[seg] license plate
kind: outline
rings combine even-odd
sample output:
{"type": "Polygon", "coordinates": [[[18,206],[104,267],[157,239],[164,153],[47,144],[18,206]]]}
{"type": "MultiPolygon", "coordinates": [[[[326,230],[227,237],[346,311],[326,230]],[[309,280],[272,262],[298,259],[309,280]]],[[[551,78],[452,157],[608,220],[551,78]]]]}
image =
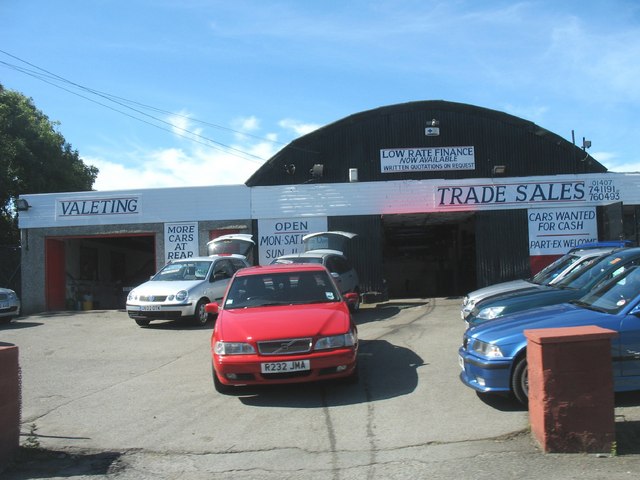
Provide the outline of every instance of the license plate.
{"type": "Polygon", "coordinates": [[[460,368],[463,370],[465,369],[464,365],[464,361],[463,357],[459,355],[458,358],[460,368]]]}
{"type": "Polygon", "coordinates": [[[261,365],[261,373],[281,373],[301,371],[305,371],[310,370],[310,360],[298,360],[296,361],[279,362],[263,363],[261,365]]]}
{"type": "Polygon", "coordinates": [[[159,311],[161,310],[161,306],[159,305],[145,305],[147,306],[142,306],[141,309],[143,311],[159,311]]]}

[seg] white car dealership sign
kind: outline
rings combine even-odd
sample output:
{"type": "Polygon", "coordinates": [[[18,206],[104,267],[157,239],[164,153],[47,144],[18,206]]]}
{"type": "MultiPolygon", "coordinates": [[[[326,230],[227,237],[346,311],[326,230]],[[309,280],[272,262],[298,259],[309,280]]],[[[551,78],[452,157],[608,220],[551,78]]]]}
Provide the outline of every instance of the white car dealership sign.
{"type": "Polygon", "coordinates": [[[258,241],[259,255],[259,261],[260,265],[268,265],[277,257],[288,254],[300,253],[304,252],[304,245],[301,238],[310,233],[327,231],[327,217],[310,217],[308,218],[272,219],[262,219],[258,221],[258,229],[259,237],[258,241]]]}
{"type": "Polygon", "coordinates": [[[475,158],[473,146],[457,146],[455,147],[410,148],[381,149],[380,153],[381,173],[390,173],[432,171],[475,170],[475,158]]]}
{"type": "Polygon", "coordinates": [[[199,255],[198,232],[198,222],[183,223],[165,223],[164,229],[165,245],[165,263],[171,260],[195,257],[199,255]]]}
{"type": "Polygon", "coordinates": [[[560,208],[528,209],[529,241],[530,256],[545,255],[562,255],[572,248],[578,247],[585,243],[598,241],[596,207],[568,207],[560,208]]]}
{"type": "Polygon", "coordinates": [[[90,217],[124,215],[138,215],[141,211],[141,206],[140,195],[123,195],[121,196],[109,196],[78,198],[62,198],[57,200],[56,213],[56,218],[90,217]]]}

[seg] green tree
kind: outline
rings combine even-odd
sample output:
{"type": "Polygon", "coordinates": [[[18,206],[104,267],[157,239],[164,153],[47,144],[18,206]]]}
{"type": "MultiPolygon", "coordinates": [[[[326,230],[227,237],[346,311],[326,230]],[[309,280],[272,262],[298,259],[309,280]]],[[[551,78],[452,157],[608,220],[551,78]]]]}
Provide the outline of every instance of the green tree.
{"type": "Polygon", "coordinates": [[[98,173],[97,167],[85,165],[79,155],[56,129],[59,123],[50,121],[48,117],[34,106],[33,100],[17,92],[5,89],[0,83],[0,245],[16,245],[20,242],[14,203],[19,195],[25,194],[80,191],[91,190],[98,173]]]}

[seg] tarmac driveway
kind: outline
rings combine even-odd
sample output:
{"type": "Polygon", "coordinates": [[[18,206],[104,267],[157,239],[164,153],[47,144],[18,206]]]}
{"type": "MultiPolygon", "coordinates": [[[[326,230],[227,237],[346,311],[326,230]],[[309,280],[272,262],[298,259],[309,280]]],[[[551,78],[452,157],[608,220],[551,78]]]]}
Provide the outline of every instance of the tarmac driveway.
{"type": "Polygon", "coordinates": [[[621,399],[616,412],[625,425],[626,454],[611,458],[596,456],[554,455],[541,455],[528,432],[528,412],[507,398],[481,398],[458,380],[457,350],[464,329],[458,315],[460,300],[438,298],[365,305],[355,317],[359,326],[361,381],[356,386],[327,383],[244,389],[226,397],[215,392],[212,384],[209,350],[210,328],[197,328],[172,322],[159,322],[141,329],[121,311],[72,312],[23,317],[0,329],[0,341],[18,345],[23,385],[22,444],[40,446],[42,450],[23,449],[19,464],[6,473],[9,479],[45,477],[102,478],[227,478],[303,478],[494,478],[496,472],[519,478],[571,478],[563,473],[589,478],[602,468],[608,478],[628,478],[625,473],[640,470],[640,395],[628,395],[621,399]]]}

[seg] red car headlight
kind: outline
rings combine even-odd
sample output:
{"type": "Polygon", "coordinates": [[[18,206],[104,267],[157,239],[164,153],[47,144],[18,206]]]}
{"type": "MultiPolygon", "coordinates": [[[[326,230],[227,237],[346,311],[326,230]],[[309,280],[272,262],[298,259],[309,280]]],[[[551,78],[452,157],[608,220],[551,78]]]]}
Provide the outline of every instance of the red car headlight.
{"type": "Polygon", "coordinates": [[[219,355],[239,355],[254,354],[256,353],[255,349],[251,344],[242,342],[232,342],[216,341],[214,348],[214,352],[219,355]]]}
{"type": "Polygon", "coordinates": [[[350,333],[340,335],[332,336],[322,337],[316,342],[315,349],[318,350],[338,348],[353,346],[357,343],[357,334],[353,331],[348,332],[350,333]]]}

